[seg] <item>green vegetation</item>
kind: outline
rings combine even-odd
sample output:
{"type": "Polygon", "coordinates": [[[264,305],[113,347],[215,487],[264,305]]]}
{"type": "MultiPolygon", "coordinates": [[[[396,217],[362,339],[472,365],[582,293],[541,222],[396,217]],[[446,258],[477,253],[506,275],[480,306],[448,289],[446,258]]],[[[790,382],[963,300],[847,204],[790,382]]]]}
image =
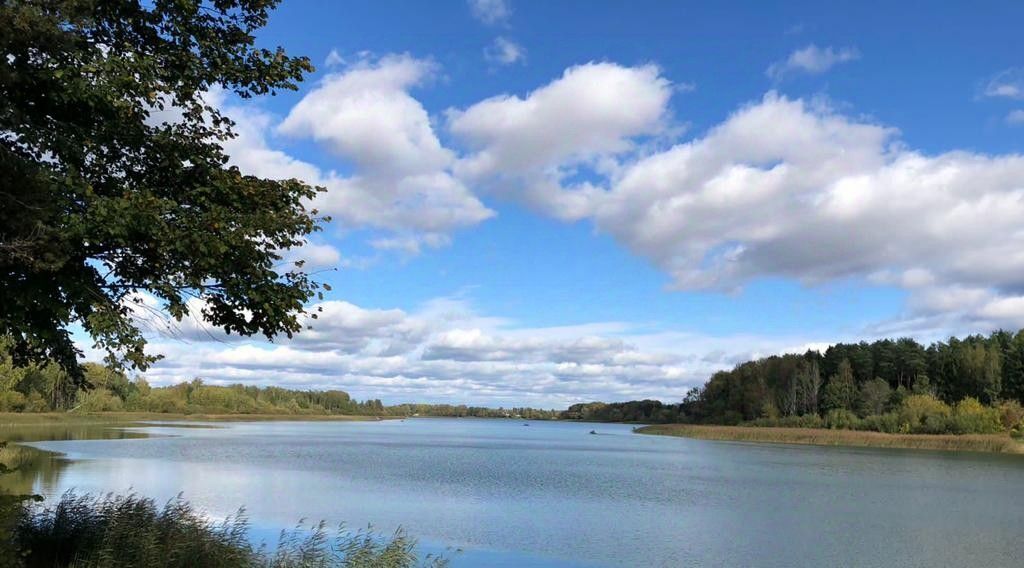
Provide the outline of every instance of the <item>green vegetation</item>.
{"type": "Polygon", "coordinates": [[[650,400],[619,403],[575,404],[560,415],[565,419],[650,423],[639,432],[727,440],[1009,452],[1020,453],[1022,444],[1014,439],[1024,437],[1024,330],[1014,333],[999,331],[987,337],[978,335],[923,346],[911,339],[881,340],[873,343],[837,344],[820,353],[816,351],[763,358],[714,374],[703,387],[692,389],[680,404],[665,404],[650,400]]]}
{"type": "Polygon", "coordinates": [[[66,494],[52,507],[25,507],[16,512],[4,543],[13,554],[7,557],[10,566],[39,567],[146,567],[287,568],[295,567],[400,568],[418,566],[442,567],[448,564],[444,558],[427,556],[421,563],[415,552],[416,543],[400,530],[388,539],[367,531],[350,532],[340,528],[334,538],[329,537],[324,523],[283,532],[276,548],[256,547],[249,541],[247,521],[243,511],[221,522],[213,522],[179,497],[160,508],[153,500],[132,495],[95,497],[66,494]]]}
{"type": "Polygon", "coordinates": [[[449,417],[506,418],[533,420],[548,420],[559,419],[561,411],[529,408],[530,407],[494,408],[459,405],[437,404],[407,404],[389,406],[385,408],[386,414],[392,416],[416,416],[449,417]]]}
{"type": "Polygon", "coordinates": [[[926,347],[909,338],[834,345],[821,354],[817,351],[762,358],[713,375],[703,387],[692,389],[681,404],[665,405],[652,401],[606,404],[575,405],[561,415],[565,418],[660,423],[710,424],[792,428],[817,428],[874,431],[892,434],[985,434],[1008,433],[1019,438],[1024,432],[1024,329],[1015,334],[999,330],[987,337],[979,335],[939,342],[926,347]]]}
{"type": "Polygon", "coordinates": [[[132,311],[153,309],[139,293],[147,293],[172,318],[198,317],[230,333],[287,337],[302,329],[306,303],[318,294],[320,287],[302,268],[302,262],[283,262],[283,252],[300,247],[325,219],[306,207],[320,190],[302,181],[260,179],[230,167],[221,143],[234,136],[232,124],[208,98],[220,89],[244,98],[293,89],[312,68],[306,57],[290,57],[281,49],[256,48],[255,31],[265,26],[277,0],[158,1],[118,0],[18,0],[0,3],[0,130],[0,313],[0,334],[12,338],[14,359],[21,365],[56,361],[74,384],[85,380],[68,327],[79,324],[111,361],[143,369],[154,360],[132,311]]]}
{"type": "Polygon", "coordinates": [[[620,403],[606,403],[598,402],[574,404],[560,414],[560,418],[570,420],[577,420],[601,422],[654,423],[665,423],[678,422],[680,418],[679,405],[668,405],[656,400],[643,400],[620,403]]]}

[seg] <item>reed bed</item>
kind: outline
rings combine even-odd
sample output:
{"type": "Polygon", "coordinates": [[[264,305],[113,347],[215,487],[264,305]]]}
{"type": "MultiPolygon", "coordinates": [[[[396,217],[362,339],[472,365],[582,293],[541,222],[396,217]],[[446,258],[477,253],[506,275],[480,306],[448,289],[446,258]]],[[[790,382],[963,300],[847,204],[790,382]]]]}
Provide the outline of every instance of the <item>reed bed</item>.
{"type": "Polygon", "coordinates": [[[641,427],[636,432],[644,434],[675,436],[710,440],[841,446],[917,449],[932,450],[989,452],[1019,454],[1024,453],[1024,445],[1005,434],[979,435],[937,435],[915,434],[891,434],[869,431],[837,430],[827,429],[698,425],[679,424],[663,424],[641,427]]]}
{"type": "Polygon", "coordinates": [[[295,529],[283,532],[276,547],[254,546],[248,539],[249,525],[243,510],[226,519],[215,522],[179,497],[159,507],[153,500],[133,495],[90,496],[67,493],[52,507],[29,506],[17,511],[7,548],[17,551],[17,566],[28,568],[74,567],[79,568],[125,568],[141,566],[160,568],[377,568],[445,567],[448,560],[439,556],[416,557],[416,542],[400,530],[389,537],[379,535],[368,529],[353,532],[341,527],[331,535],[324,523],[308,526],[298,525],[295,529]]]}

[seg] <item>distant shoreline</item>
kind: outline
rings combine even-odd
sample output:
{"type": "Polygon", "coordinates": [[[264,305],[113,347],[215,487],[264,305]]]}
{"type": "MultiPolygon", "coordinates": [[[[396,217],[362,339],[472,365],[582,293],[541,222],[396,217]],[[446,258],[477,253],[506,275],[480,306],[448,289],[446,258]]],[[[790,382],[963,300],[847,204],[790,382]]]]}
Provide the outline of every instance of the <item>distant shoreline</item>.
{"type": "Polygon", "coordinates": [[[40,413],[8,413],[0,412],[0,428],[7,426],[21,426],[88,423],[90,424],[148,422],[157,421],[205,421],[228,422],[261,421],[364,421],[391,420],[402,417],[382,417],[359,415],[287,414],[189,414],[142,412],[107,412],[85,413],[62,412],[40,413]]]}
{"type": "Polygon", "coordinates": [[[766,427],[697,425],[681,424],[659,424],[641,427],[634,431],[641,434],[683,437],[707,440],[854,447],[862,447],[981,452],[1015,454],[1024,454],[1024,444],[1015,440],[1008,435],[951,435],[891,434],[869,431],[766,427]]]}

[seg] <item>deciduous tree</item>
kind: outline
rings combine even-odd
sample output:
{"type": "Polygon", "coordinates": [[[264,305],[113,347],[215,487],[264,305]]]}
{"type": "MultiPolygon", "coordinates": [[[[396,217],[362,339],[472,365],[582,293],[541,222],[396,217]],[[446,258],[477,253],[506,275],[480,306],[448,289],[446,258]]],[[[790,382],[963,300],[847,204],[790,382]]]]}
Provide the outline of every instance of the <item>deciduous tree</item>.
{"type": "Polygon", "coordinates": [[[300,246],[323,219],[306,206],[319,190],[300,180],[270,180],[246,175],[229,164],[221,144],[233,136],[231,122],[204,96],[216,88],[243,98],[294,88],[311,66],[307,59],[256,46],[254,32],[265,24],[277,0],[14,0],[0,3],[0,205],[0,334],[13,338],[15,359],[22,363],[54,358],[80,383],[83,375],[69,327],[79,324],[111,361],[144,368],[154,360],[130,311],[142,291],[155,296],[169,314],[180,320],[195,308],[189,298],[201,298],[203,319],[232,333],[272,337],[298,332],[306,303],[319,286],[296,266],[282,266],[281,251],[300,246]]]}

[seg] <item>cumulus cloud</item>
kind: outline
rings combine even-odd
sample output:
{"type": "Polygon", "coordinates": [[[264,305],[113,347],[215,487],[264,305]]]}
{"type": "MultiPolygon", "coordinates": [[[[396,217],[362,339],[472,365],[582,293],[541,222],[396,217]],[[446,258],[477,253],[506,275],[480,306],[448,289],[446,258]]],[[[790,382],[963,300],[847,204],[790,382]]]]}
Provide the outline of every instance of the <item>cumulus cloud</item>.
{"type": "Polygon", "coordinates": [[[468,0],[469,7],[474,17],[485,24],[492,25],[505,23],[511,15],[512,12],[507,0],[468,0]]]}
{"type": "Polygon", "coordinates": [[[312,205],[345,229],[370,227],[387,231],[395,236],[380,239],[401,239],[417,251],[421,245],[438,246],[446,244],[452,231],[482,222],[494,215],[451,171],[456,156],[438,140],[426,110],[408,91],[430,79],[436,68],[432,62],[402,55],[370,60],[365,58],[338,72],[328,75],[299,101],[278,125],[270,115],[255,108],[226,104],[221,100],[214,100],[236,123],[237,137],[224,145],[235,166],[250,174],[277,179],[298,178],[327,189],[312,205]],[[288,137],[309,138],[323,145],[352,171],[346,175],[333,170],[327,171],[271,147],[267,137],[275,133],[288,137]]]}
{"type": "MultiPolygon", "coordinates": [[[[385,228],[389,234],[373,240],[376,247],[415,253],[422,246],[444,246],[453,231],[492,215],[473,192],[490,191],[520,199],[561,219],[583,219],[670,274],[676,289],[733,291],[758,278],[782,277],[810,284],[853,279],[907,290],[906,312],[869,330],[878,334],[905,333],[1024,326],[1024,156],[955,151],[931,154],[908,148],[895,128],[860,117],[844,115],[822,102],[788,98],[772,92],[743,106],[706,131],[684,140],[673,127],[668,105],[675,88],[656,67],[590,63],[569,68],[560,77],[524,95],[501,95],[446,113],[446,125],[462,152],[442,145],[427,110],[410,94],[437,73],[433,63],[403,55],[361,61],[326,77],[279,124],[258,109],[226,107],[239,124],[239,138],[228,143],[233,162],[249,172],[270,177],[299,177],[329,187],[321,207],[346,226],[385,228]],[[326,171],[274,149],[268,141],[273,134],[311,138],[333,153],[351,172],[326,171]]],[[[179,362],[161,363],[156,378],[166,380],[199,373],[222,380],[279,380],[398,395],[463,393],[466,400],[575,401],[596,398],[676,397],[715,370],[744,358],[815,343],[810,339],[727,338],[643,333],[622,322],[605,322],[585,328],[524,328],[502,318],[478,314],[458,301],[439,299],[413,313],[362,308],[343,302],[325,303],[312,332],[264,350],[260,365],[230,362],[261,361],[238,344],[210,342],[208,330],[184,326],[182,334],[204,344],[179,362]]],[[[1002,77],[997,96],[1013,96],[1002,77]]]]}
{"type": "MultiPolygon", "coordinates": [[[[809,284],[845,279],[863,279],[899,286],[923,298],[928,290],[984,290],[990,301],[976,304],[961,320],[1000,313],[1003,324],[1024,325],[1013,310],[991,308],[996,300],[1014,296],[1024,289],[1024,181],[1024,156],[953,151],[931,155],[906,147],[895,128],[839,113],[823,102],[791,99],[772,92],[743,107],[702,135],[660,150],[639,147],[642,137],[666,128],[666,104],[670,86],[653,67],[625,68],[610,64],[591,64],[570,69],[560,78],[524,97],[494,97],[461,111],[449,111],[450,129],[471,148],[454,169],[461,178],[504,189],[513,188],[539,209],[565,219],[591,219],[597,227],[670,273],[677,289],[734,291],[750,280],[769,276],[791,278],[809,284]],[[582,182],[565,182],[582,163],[598,164],[582,182]]],[[[911,304],[911,312],[935,312],[940,306],[923,301],[911,304]]]]}
{"type": "Polygon", "coordinates": [[[153,383],[164,384],[199,377],[217,384],[238,382],[306,388],[341,388],[363,398],[383,398],[389,401],[436,401],[556,407],[589,400],[620,400],[649,397],[676,400],[715,371],[757,353],[773,353],[804,344],[798,341],[745,337],[719,337],[674,333],[651,333],[622,322],[604,322],[562,327],[523,327],[512,320],[477,313],[466,301],[455,298],[436,298],[412,312],[395,309],[371,309],[340,301],[327,301],[312,307],[318,318],[306,321],[312,328],[273,345],[224,340],[202,333],[152,336],[156,350],[168,356],[146,374],[153,383]]]}
{"type": "Polygon", "coordinates": [[[515,42],[504,37],[497,37],[492,44],[485,48],[484,53],[485,59],[490,62],[503,65],[509,65],[518,62],[524,62],[526,55],[526,51],[522,46],[515,42]]]}
{"type": "Polygon", "coordinates": [[[1008,113],[1006,118],[1006,122],[1010,125],[1016,126],[1019,125],[1024,125],[1024,109],[1017,109],[1008,113]]]}
{"type": "Polygon", "coordinates": [[[834,48],[830,46],[822,48],[812,44],[790,53],[787,59],[774,63],[767,68],[766,73],[771,79],[780,80],[790,74],[796,73],[819,74],[826,72],[837,64],[853,61],[860,58],[860,52],[854,47],[834,48]]]}
{"type": "Polygon", "coordinates": [[[740,110],[702,137],[637,161],[596,201],[594,218],[598,226],[667,270],[681,289],[734,289],[754,278],[779,275],[810,283],[866,276],[889,270],[907,278],[898,284],[913,291],[926,285],[983,287],[1004,292],[1022,289],[1024,233],[1020,224],[1024,214],[1024,156],[989,156],[957,151],[930,157],[900,145],[893,129],[839,115],[829,109],[772,94],[740,110]]]}
{"type": "MultiPolygon", "coordinates": [[[[521,190],[535,205],[550,206],[548,196],[557,195],[562,201],[561,205],[551,210],[568,217],[580,215],[570,207],[579,197],[556,191],[576,166],[589,165],[598,169],[612,167],[609,158],[635,149],[634,137],[655,134],[663,130],[671,86],[655,66],[625,67],[610,63],[590,63],[568,68],[561,77],[523,97],[508,95],[493,97],[461,110],[452,109],[447,113],[450,131],[468,146],[471,152],[456,163],[455,174],[471,183],[490,186],[503,190],[521,190]]],[[[587,183],[577,183],[572,186],[581,196],[592,191],[587,183]]]]}
{"type": "Polygon", "coordinates": [[[1013,99],[1024,99],[1024,68],[1011,68],[998,73],[990,79],[985,85],[983,89],[983,94],[988,97],[999,97],[1013,99]]]}

